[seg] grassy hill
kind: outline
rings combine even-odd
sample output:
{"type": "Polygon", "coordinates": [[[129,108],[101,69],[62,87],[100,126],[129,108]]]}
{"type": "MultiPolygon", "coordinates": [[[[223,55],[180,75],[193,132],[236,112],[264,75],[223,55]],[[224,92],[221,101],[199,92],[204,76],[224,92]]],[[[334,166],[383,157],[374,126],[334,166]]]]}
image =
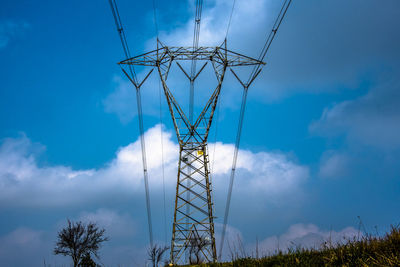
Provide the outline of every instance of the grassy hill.
{"type": "Polygon", "coordinates": [[[400,227],[392,227],[391,231],[382,237],[378,237],[368,236],[364,237],[360,240],[348,240],[345,244],[334,246],[326,244],[320,249],[301,249],[291,250],[285,254],[281,252],[275,255],[261,258],[260,259],[248,258],[238,259],[232,262],[197,265],[192,266],[232,267],[237,266],[243,267],[248,266],[400,266],[400,227]]]}

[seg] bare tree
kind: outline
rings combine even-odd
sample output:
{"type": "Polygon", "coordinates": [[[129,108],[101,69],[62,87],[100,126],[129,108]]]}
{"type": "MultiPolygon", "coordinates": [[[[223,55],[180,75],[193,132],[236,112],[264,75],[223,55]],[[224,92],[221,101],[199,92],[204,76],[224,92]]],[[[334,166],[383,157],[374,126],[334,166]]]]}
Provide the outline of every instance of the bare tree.
{"type": "Polygon", "coordinates": [[[72,222],[68,219],[68,226],[59,231],[56,246],[54,249],[54,254],[61,254],[65,256],[71,256],[73,261],[74,267],[77,267],[85,255],[90,257],[91,252],[95,257],[99,258],[97,253],[100,247],[102,242],[110,240],[109,238],[104,236],[105,229],[101,229],[94,223],[90,223],[86,224],[80,221],[78,222],[72,222]]]}
{"type": "Polygon", "coordinates": [[[158,246],[156,243],[154,246],[149,248],[148,252],[149,260],[151,260],[153,267],[157,267],[160,262],[162,262],[162,260],[163,254],[170,248],[167,246],[158,246]]]}
{"type": "Polygon", "coordinates": [[[189,260],[190,264],[199,264],[203,263],[204,260],[202,256],[201,255],[203,250],[206,246],[210,244],[210,242],[206,240],[207,239],[202,236],[195,236],[191,238],[190,239],[189,260]]]}
{"type": "Polygon", "coordinates": [[[82,258],[79,263],[79,266],[82,267],[97,267],[101,265],[96,264],[93,260],[90,255],[90,253],[86,253],[82,258]]]}

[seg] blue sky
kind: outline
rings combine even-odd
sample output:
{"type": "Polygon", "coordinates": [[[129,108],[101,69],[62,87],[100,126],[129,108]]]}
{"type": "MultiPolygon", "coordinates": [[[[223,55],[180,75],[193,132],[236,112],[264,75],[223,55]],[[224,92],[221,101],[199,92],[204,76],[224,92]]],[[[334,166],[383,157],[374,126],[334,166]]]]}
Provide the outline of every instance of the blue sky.
{"type": "MultiPolygon", "coordinates": [[[[308,0],[293,2],[266,59],[267,63],[260,76],[250,89],[229,221],[228,236],[233,244],[240,236],[250,254],[254,249],[256,237],[266,253],[273,251],[278,243],[282,249],[292,243],[311,246],[331,236],[337,239],[358,235],[359,217],[369,233],[381,233],[400,222],[400,163],[400,63],[400,3],[394,0],[376,1],[371,0],[327,1],[308,0]]],[[[69,259],[51,254],[57,232],[69,218],[74,220],[95,221],[106,228],[111,238],[101,251],[102,262],[108,266],[122,265],[144,265],[148,239],[134,91],[115,63],[123,59],[123,53],[107,1],[12,1],[4,0],[0,12],[0,252],[0,264],[7,266],[43,266],[43,259],[54,266],[69,263],[69,259]]],[[[148,151],[151,198],[156,240],[161,243],[170,240],[177,159],[177,144],[165,102],[162,102],[163,126],[159,125],[159,83],[153,74],[143,88],[144,116],[148,151]],[[162,130],[164,141],[166,208],[167,225],[164,220],[160,141],[162,130]]],[[[227,74],[221,97],[219,116],[215,121],[210,139],[214,174],[217,240],[221,228],[241,94],[241,88],[231,75],[227,74]]],[[[237,1],[228,38],[229,48],[256,58],[282,2],[269,0],[237,1]]],[[[119,6],[132,54],[139,54],[155,47],[155,35],[152,1],[136,1],[118,0],[119,6]]],[[[160,39],[168,45],[186,45],[192,43],[194,1],[156,1],[160,39]]],[[[232,2],[227,0],[204,1],[199,45],[217,45],[223,41],[232,2]]],[[[199,78],[196,94],[196,111],[200,108],[210,84],[207,68],[199,78]]],[[[184,106],[188,87],[180,73],[172,72],[170,82],[184,106]]]]}

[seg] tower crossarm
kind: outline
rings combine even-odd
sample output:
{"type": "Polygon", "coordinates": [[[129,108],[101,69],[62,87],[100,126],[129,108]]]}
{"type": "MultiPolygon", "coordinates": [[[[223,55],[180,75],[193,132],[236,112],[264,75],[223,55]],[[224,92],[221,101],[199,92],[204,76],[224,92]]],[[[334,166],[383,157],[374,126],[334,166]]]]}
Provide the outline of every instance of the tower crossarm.
{"type": "Polygon", "coordinates": [[[196,48],[190,47],[183,47],[165,46],[155,50],[130,58],[123,60],[117,64],[124,65],[151,66],[155,67],[159,64],[168,64],[172,60],[201,60],[205,61],[207,60],[222,64],[226,63],[227,67],[259,65],[264,65],[265,63],[261,61],[221,47],[200,47],[196,48]]]}

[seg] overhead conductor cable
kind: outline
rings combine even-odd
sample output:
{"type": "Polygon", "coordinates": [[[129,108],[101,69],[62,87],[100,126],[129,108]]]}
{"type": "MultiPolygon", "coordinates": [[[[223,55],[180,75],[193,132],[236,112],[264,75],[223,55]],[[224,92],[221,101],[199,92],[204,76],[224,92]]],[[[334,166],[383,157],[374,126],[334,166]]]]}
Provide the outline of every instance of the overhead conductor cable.
{"type": "MultiPolygon", "coordinates": [[[[193,38],[193,52],[198,49],[200,30],[201,16],[202,10],[203,0],[196,0],[195,6],[196,5],[194,25],[193,38]]],[[[194,109],[194,85],[196,74],[196,61],[194,58],[191,62],[190,83],[189,106],[189,122],[192,126],[193,123],[194,109]]],[[[186,214],[190,214],[190,205],[186,205],[186,214]]],[[[187,181],[187,188],[191,188],[191,183],[189,178],[187,181]]],[[[188,190],[186,194],[186,198],[190,200],[190,191],[188,190]]],[[[188,168],[188,176],[191,176],[192,172],[192,168],[188,168]]],[[[187,217],[187,224],[189,221],[189,217],[187,217]]],[[[188,223],[186,227],[189,227],[188,223]]]]}
{"type": "MultiPolygon", "coordinates": [[[[141,146],[142,156],[143,169],[145,188],[146,204],[148,227],[149,232],[150,246],[153,247],[153,237],[152,226],[151,211],[149,191],[148,174],[147,168],[146,153],[144,134],[143,119],[141,99],[140,88],[141,84],[138,83],[135,71],[133,66],[129,64],[129,68],[131,76],[130,80],[136,88],[136,94],[138,115],[140,135],[141,146]]],[[[128,45],[122,24],[118,10],[117,5],[115,0],[109,0],[110,6],[121,41],[126,58],[128,59],[131,57],[128,45]]],[[[124,71],[125,75],[127,73],[124,71]]],[[[148,77],[147,75],[145,79],[148,77]]]]}
{"type": "MultiPolygon", "coordinates": [[[[165,183],[165,177],[164,156],[164,149],[163,134],[163,130],[162,109],[162,95],[161,91],[160,80],[158,85],[159,93],[159,101],[160,129],[161,151],[161,161],[162,171],[163,193],[163,210],[164,231],[165,243],[167,243],[167,231],[166,212],[166,204],[165,183]]],[[[157,20],[156,9],[156,0],[153,0],[153,10],[155,29],[156,34],[157,38],[157,44],[158,46],[159,37],[159,33],[157,20]]]]}
{"type": "MultiPolygon", "coordinates": [[[[240,79],[236,75],[232,70],[232,72],[242,85],[244,89],[243,92],[240,112],[237,132],[233,159],[227,198],[224,217],[223,227],[220,248],[219,258],[221,258],[224,242],[226,231],[226,227],[228,220],[232,191],[235,175],[238,154],[240,143],[241,133],[243,125],[244,116],[246,105],[248,89],[251,84],[257,76],[262,70],[263,64],[257,64],[253,69],[246,84],[242,83],[240,79]]],[[[275,36],[292,1],[293,0],[285,0],[280,11],[271,31],[262,49],[258,59],[259,61],[263,61],[275,36]]],[[[230,25],[230,21],[228,25],[230,25]]]]}

